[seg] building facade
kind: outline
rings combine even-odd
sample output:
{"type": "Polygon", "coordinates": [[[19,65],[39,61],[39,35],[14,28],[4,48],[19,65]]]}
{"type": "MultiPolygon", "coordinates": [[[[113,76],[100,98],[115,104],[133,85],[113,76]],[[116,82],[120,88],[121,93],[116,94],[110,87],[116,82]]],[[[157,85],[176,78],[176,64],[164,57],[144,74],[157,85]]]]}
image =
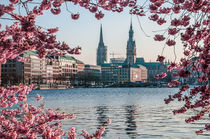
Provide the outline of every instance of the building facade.
{"type": "Polygon", "coordinates": [[[169,64],[157,62],[146,62],[145,63],[144,58],[137,58],[136,60],[136,64],[138,64],[142,65],[147,68],[148,73],[147,71],[147,73],[148,81],[155,82],[153,81],[157,81],[157,79],[155,79],[155,76],[158,74],[160,74],[164,72],[167,72],[167,65],[169,64]]]}
{"type": "Polygon", "coordinates": [[[76,61],[77,65],[77,71],[80,72],[84,71],[85,67],[85,65],[82,61],[78,60],[76,61]]]}
{"type": "Polygon", "coordinates": [[[146,67],[140,64],[136,64],[136,46],[135,42],[133,38],[134,33],[132,25],[132,23],[131,21],[129,32],[129,38],[127,42],[126,53],[126,59],[114,58],[109,61],[112,63],[105,63],[101,65],[102,75],[102,80],[105,84],[116,83],[125,83],[141,81],[142,82],[146,82],[147,80],[147,71],[146,67]]]}
{"type": "Polygon", "coordinates": [[[87,74],[92,74],[100,79],[101,77],[101,66],[92,65],[86,64],[85,67],[84,72],[89,73],[87,74]]]}
{"type": "MultiPolygon", "coordinates": [[[[38,56],[37,52],[33,51],[28,51],[19,56],[26,58],[28,62],[20,62],[16,59],[10,60],[8,60],[6,64],[2,64],[2,83],[5,84],[16,84],[22,82],[26,84],[31,84],[31,83],[39,85],[42,84],[47,84],[51,87],[61,84],[63,85],[67,85],[71,84],[71,80],[75,80],[75,75],[78,71],[77,60],[73,57],[66,55],[68,56],[47,56],[41,60],[38,56]]],[[[81,66],[79,70],[83,70],[81,66]]]]}
{"type": "Polygon", "coordinates": [[[98,46],[97,51],[97,62],[96,60],[97,65],[100,65],[98,66],[102,65],[102,64],[107,62],[107,46],[104,45],[103,38],[102,26],[101,24],[100,33],[100,37],[98,46]]]}
{"type": "Polygon", "coordinates": [[[118,70],[121,66],[122,67],[123,64],[121,63],[105,63],[101,65],[101,75],[102,81],[104,84],[108,84],[118,82],[118,70]]]}
{"type": "Polygon", "coordinates": [[[110,63],[124,63],[125,59],[126,58],[110,58],[110,63]]]}
{"type": "Polygon", "coordinates": [[[124,83],[135,82],[139,81],[146,82],[147,80],[147,70],[144,66],[140,65],[135,65],[137,64],[130,66],[131,65],[126,65],[122,63],[105,63],[107,64],[103,64],[101,68],[102,74],[102,80],[105,84],[118,83],[124,83]]]}
{"type": "Polygon", "coordinates": [[[32,83],[37,84],[43,82],[46,77],[46,74],[44,73],[45,69],[46,68],[41,66],[46,64],[42,63],[46,61],[38,58],[38,54],[33,52],[29,52],[31,51],[21,54],[20,56],[25,58],[26,60],[27,58],[27,62],[20,62],[16,60],[18,59],[8,59],[6,63],[7,64],[2,64],[2,83],[5,84],[16,84],[22,82],[26,84],[30,84],[32,83]]]}

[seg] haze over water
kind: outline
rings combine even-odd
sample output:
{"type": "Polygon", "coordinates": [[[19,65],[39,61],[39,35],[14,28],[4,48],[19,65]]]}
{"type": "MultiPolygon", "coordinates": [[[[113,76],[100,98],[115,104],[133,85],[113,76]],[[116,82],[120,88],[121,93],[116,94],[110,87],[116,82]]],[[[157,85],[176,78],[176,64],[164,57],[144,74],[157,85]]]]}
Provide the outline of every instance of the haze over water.
{"type": "Polygon", "coordinates": [[[73,113],[78,117],[72,120],[65,120],[63,123],[63,128],[67,131],[71,127],[75,127],[78,133],[85,129],[88,133],[92,133],[109,119],[112,121],[111,125],[107,126],[103,139],[115,139],[119,137],[121,139],[139,139],[144,138],[153,139],[151,138],[160,139],[206,139],[210,138],[210,133],[206,133],[197,136],[194,131],[203,127],[206,122],[205,120],[190,124],[185,124],[184,118],[194,113],[193,112],[182,115],[173,115],[172,110],[180,107],[180,104],[175,102],[168,105],[164,104],[164,99],[170,94],[174,94],[179,89],[175,88],[77,88],[79,89],[56,90],[36,90],[31,92],[28,97],[28,102],[36,105],[35,97],[37,93],[43,96],[44,98],[43,102],[45,103],[47,108],[51,108],[55,109],[59,108],[58,112],[73,113]]]}

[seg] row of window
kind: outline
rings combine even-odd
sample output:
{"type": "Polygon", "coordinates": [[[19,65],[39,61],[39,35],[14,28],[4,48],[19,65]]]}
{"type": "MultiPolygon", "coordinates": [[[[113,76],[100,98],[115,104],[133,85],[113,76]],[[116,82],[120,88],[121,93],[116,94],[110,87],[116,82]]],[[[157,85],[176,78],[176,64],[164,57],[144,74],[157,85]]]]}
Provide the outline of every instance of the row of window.
{"type": "Polygon", "coordinates": [[[2,72],[16,72],[16,69],[2,69],[2,72]]]}
{"type": "Polygon", "coordinates": [[[72,74],[66,73],[61,74],[64,76],[72,76],[72,74]]]}
{"type": "Polygon", "coordinates": [[[42,73],[39,71],[32,71],[32,73],[42,73]]]}
{"type": "Polygon", "coordinates": [[[7,67],[16,67],[16,64],[2,64],[2,68],[7,67]]]}
{"type": "Polygon", "coordinates": [[[73,69],[74,70],[70,69],[62,69],[63,72],[77,72],[77,70],[73,69]]]}
{"type": "Polygon", "coordinates": [[[65,67],[69,67],[73,68],[71,67],[75,68],[78,66],[74,64],[73,65],[65,64],[65,67]]]}

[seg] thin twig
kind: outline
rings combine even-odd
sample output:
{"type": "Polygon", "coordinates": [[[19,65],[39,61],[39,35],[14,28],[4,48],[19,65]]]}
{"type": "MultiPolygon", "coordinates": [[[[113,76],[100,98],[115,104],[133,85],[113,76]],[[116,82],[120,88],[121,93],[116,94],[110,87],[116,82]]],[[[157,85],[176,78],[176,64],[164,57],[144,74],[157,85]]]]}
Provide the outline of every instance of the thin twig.
{"type": "Polygon", "coordinates": [[[17,19],[5,18],[1,17],[0,19],[5,20],[12,20],[12,21],[17,19]]]}
{"type": "Polygon", "coordinates": [[[137,17],[140,28],[147,38],[148,37],[152,37],[148,35],[147,35],[143,29],[141,25],[140,21],[138,17],[138,15],[135,16],[137,17]]]}

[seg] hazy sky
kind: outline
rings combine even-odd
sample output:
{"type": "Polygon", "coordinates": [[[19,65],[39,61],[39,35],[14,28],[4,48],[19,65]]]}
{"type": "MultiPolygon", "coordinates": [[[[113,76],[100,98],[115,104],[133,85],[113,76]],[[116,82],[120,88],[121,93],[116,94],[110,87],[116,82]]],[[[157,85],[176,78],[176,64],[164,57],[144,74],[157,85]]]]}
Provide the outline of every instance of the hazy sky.
{"type": "MultiPolygon", "coordinates": [[[[112,57],[111,53],[116,53],[115,57],[126,57],[126,47],[128,38],[128,34],[131,18],[128,9],[127,9],[121,13],[106,12],[104,18],[101,20],[97,20],[92,13],[85,9],[78,6],[69,5],[69,9],[74,13],[80,12],[80,16],[79,20],[72,20],[70,13],[66,12],[65,8],[63,8],[61,14],[56,16],[52,15],[51,13],[47,12],[36,21],[36,24],[46,28],[53,27],[59,27],[59,31],[56,35],[58,40],[64,41],[68,44],[73,47],[78,46],[78,45],[82,47],[82,54],[75,57],[87,64],[96,64],[96,51],[99,43],[100,23],[103,27],[103,36],[104,42],[108,49],[108,59],[112,57]]],[[[146,61],[156,61],[157,55],[161,53],[164,43],[156,42],[153,40],[154,32],[155,31],[163,29],[163,27],[160,27],[151,21],[146,17],[140,17],[140,21],[142,26],[144,30],[150,37],[146,37],[140,27],[136,16],[133,16],[132,18],[134,34],[134,38],[136,41],[137,57],[144,57],[146,61]]],[[[166,59],[174,60],[173,47],[166,47],[163,55],[167,57],[166,59]]],[[[177,45],[176,48],[176,53],[179,57],[182,51],[182,47],[177,45]]],[[[6,23],[5,21],[1,20],[1,22],[6,23]]]]}

